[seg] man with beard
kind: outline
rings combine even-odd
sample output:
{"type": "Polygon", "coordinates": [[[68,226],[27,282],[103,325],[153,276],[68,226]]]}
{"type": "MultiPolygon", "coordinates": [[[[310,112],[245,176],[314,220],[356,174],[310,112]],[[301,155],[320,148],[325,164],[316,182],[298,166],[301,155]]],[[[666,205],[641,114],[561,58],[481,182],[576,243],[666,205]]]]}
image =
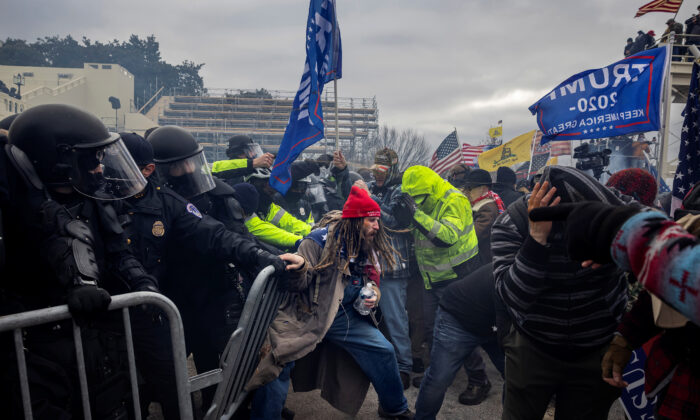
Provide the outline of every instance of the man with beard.
{"type": "Polygon", "coordinates": [[[362,315],[354,307],[363,287],[370,286],[377,295],[359,302],[367,308],[374,308],[379,298],[378,284],[382,267],[395,265],[394,252],[380,219],[381,207],[362,189],[354,186],[342,212],[332,212],[320,222],[321,228],[315,230],[301,242],[298,253],[306,259],[305,267],[299,273],[290,275],[289,288],[291,293],[281,305],[277,316],[268,330],[269,345],[266,349],[255,375],[247,386],[252,389],[259,388],[254,397],[252,418],[279,418],[288,390],[290,372],[296,362],[297,366],[293,374],[295,391],[308,391],[322,387],[322,396],[338,409],[354,416],[362,405],[370,381],[378,394],[380,416],[398,419],[410,419],[413,415],[408,408],[393,347],[377,329],[373,313],[362,315]]]}
{"type": "Polygon", "coordinates": [[[397,252],[396,264],[382,275],[382,292],[383,298],[380,305],[389,339],[394,346],[404,389],[410,387],[410,372],[413,366],[411,343],[409,335],[409,322],[406,307],[408,283],[412,278],[409,267],[412,256],[411,248],[413,244],[412,235],[394,218],[393,209],[401,192],[401,174],[399,170],[398,155],[392,149],[385,148],[376,152],[372,169],[374,180],[365,185],[363,181],[357,181],[355,185],[367,187],[373,200],[380,204],[382,211],[381,219],[384,226],[393,230],[390,235],[392,246],[397,252]]]}

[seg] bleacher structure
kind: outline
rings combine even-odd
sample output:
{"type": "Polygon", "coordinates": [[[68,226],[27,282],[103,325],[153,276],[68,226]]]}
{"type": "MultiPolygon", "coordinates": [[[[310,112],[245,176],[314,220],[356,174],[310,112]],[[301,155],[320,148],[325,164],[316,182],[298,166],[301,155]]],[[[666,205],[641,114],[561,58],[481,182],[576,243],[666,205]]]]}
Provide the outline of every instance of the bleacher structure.
{"type": "MultiPolygon", "coordinates": [[[[282,140],[292,107],[295,92],[268,91],[266,97],[252,97],[255,91],[227,89],[223,90],[209,89],[206,96],[165,96],[158,99],[158,103],[149,111],[150,116],[161,125],[177,125],[190,131],[203,146],[209,162],[226,159],[225,151],[230,137],[239,134],[248,135],[261,145],[266,152],[276,153],[282,140]]],[[[343,150],[355,149],[378,134],[378,110],[375,98],[347,98],[338,98],[338,123],[339,143],[343,150]]],[[[324,91],[323,106],[325,125],[325,139],[306,149],[307,153],[314,154],[333,151],[336,136],[335,121],[336,104],[331,93],[324,91]]]]}

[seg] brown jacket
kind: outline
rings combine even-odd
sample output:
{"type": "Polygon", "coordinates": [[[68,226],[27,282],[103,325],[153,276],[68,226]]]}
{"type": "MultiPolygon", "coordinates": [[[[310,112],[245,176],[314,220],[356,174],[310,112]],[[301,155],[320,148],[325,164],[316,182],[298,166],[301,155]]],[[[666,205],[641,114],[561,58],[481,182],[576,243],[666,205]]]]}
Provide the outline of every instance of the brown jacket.
{"type": "MultiPolygon", "coordinates": [[[[324,250],[314,240],[306,239],[301,242],[298,253],[306,259],[305,270],[291,274],[289,284],[290,292],[280,306],[279,310],[268,331],[266,342],[261,351],[261,361],[246,388],[253,389],[275,380],[287,362],[297,361],[292,375],[294,390],[300,392],[321,388],[323,397],[336,408],[354,416],[359,411],[369,386],[369,381],[352,357],[344,350],[329,343],[320,344],[338,312],[350,274],[348,270],[341,272],[334,265],[318,272],[312,268],[322,259],[324,250]]],[[[345,310],[355,310],[351,307],[345,310]]]]}
{"type": "Polygon", "coordinates": [[[474,219],[474,226],[478,241],[479,251],[478,257],[481,259],[480,265],[491,263],[492,254],[491,253],[491,228],[499,214],[498,207],[493,199],[487,198],[478,202],[472,206],[472,211],[474,219]]]}

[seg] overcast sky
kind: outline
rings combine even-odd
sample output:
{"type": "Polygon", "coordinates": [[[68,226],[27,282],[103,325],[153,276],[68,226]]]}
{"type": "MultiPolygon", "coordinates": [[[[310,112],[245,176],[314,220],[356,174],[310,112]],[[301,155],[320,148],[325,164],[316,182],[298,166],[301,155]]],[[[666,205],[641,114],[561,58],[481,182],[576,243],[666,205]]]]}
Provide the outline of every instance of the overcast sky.
{"type": "MultiPolygon", "coordinates": [[[[634,19],[635,11],[648,0],[516,0],[432,0],[336,0],[343,46],[343,79],[339,80],[339,96],[376,96],[381,123],[401,128],[413,128],[424,134],[431,143],[437,144],[456,126],[460,141],[476,144],[484,140],[489,126],[502,119],[506,140],[537,127],[527,107],[572,74],[590,68],[603,67],[621,58],[626,38],[652,28],[660,36],[671,13],[653,13],[634,19]]],[[[70,34],[79,40],[83,35],[93,40],[127,39],[133,33],[143,37],[153,33],[159,42],[163,59],[174,65],[185,59],[206,63],[202,72],[206,88],[261,88],[294,91],[298,86],[304,61],[304,36],[309,0],[161,0],[133,1],[26,0],[5,2],[0,20],[0,36],[33,40],[41,36],[70,34]]],[[[694,12],[698,3],[685,1],[676,19],[682,22],[694,12]]]]}

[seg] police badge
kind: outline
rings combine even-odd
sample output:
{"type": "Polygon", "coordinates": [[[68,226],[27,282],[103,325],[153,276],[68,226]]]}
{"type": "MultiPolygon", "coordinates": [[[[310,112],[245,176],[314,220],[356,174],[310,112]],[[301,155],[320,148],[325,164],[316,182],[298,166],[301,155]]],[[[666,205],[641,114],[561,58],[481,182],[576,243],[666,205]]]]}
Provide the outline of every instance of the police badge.
{"type": "Polygon", "coordinates": [[[155,221],[152,227],[152,234],[157,237],[161,237],[163,236],[165,232],[164,225],[162,221],[155,221]]]}

